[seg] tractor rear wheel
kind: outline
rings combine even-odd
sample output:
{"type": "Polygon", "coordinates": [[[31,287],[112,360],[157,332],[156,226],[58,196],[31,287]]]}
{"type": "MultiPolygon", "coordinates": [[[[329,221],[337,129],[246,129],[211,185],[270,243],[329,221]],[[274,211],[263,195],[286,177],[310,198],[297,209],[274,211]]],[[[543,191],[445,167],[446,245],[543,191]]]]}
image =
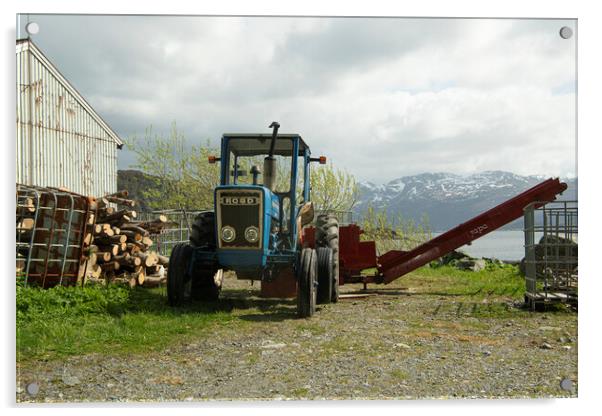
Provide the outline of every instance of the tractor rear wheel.
{"type": "Polygon", "coordinates": [[[167,289],[168,301],[171,306],[178,306],[191,299],[192,280],[188,272],[189,267],[192,254],[192,247],[186,243],[178,243],[173,248],[170,256],[169,265],[167,276],[167,289]]]}
{"type": "Polygon", "coordinates": [[[333,252],[331,248],[327,247],[319,247],[316,249],[317,257],[318,279],[317,296],[317,304],[325,304],[330,303],[333,296],[334,276],[334,267],[333,252]]]}
{"type": "Polygon", "coordinates": [[[211,211],[205,211],[198,214],[195,218],[191,227],[190,240],[191,245],[198,247],[206,247],[207,251],[215,250],[216,245],[215,226],[215,214],[211,211]]]}
{"type": "MultiPolygon", "coordinates": [[[[190,234],[190,241],[191,245],[204,251],[215,251],[216,246],[215,227],[215,214],[211,211],[206,211],[200,213],[195,217],[190,234]]],[[[215,277],[217,270],[212,267],[207,269],[197,270],[193,271],[193,276],[191,288],[191,295],[193,299],[205,301],[214,301],[218,299],[221,288],[221,281],[216,282],[215,277]]]]}
{"type": "Polygon", "coordinates": [[[297,314],[299,318],[305,318],[310,317],[315,313],[316,299],[316,286],[317,264],[316,254],[315,250],[308,248],[304,248],[301,254],[300,265],[297,275],[298,284],[297,299],[297,314]]]}
{"type": "Polygon", "coordinates": [[[334,267],[333,276],[333,280],[331,300],[334,303],[338,301],[339,291],[339,225],[338,220],[334,214],[321,214],[317,216],[316,223],[316,247],[328,247],[332,250],[334,267]]]}

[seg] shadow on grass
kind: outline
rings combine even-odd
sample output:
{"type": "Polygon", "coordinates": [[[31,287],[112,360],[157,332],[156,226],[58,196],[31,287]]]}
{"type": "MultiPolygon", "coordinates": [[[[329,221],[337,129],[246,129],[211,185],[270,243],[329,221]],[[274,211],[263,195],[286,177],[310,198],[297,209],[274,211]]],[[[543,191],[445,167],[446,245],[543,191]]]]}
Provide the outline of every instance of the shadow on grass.
{"type": "Polygon", "coordinates": [[[254,314],[241,314],[236,318],[248,321],[280,321],[296,318],[296,301],[292,299],[269,299],[257,298],[253,293],[246,290],[228,290],[223,292],[218,301],[191,301],[177,307],[171,307],[168,303],[166,295],[158,291],[152,291],[137,288],[132,291],[126,304],[118,308],[111,314],[120,315],[127,313],[148,313],[160,315],[169,314],[196,314],[231,313],[235,310],[242,311],[256,309],[262,313],[254,314]]]}

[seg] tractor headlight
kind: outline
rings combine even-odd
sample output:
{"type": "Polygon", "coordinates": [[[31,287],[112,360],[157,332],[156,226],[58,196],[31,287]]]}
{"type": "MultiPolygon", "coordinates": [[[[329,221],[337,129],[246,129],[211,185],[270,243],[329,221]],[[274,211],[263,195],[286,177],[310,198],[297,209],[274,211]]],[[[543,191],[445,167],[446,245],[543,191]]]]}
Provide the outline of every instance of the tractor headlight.
{"type": "Polygon", "coordinates": [[[251,243],[256,243],[259,239],[259,231],[257,227],[253,226],[250,226],[245,229],[245,231],[244,235],[246,240],[251,243]]]}
{"type": "Polygon", "coordinates": [[[221,230],[221,237],[223,241],[228,243],[233,241],[236,237],[236,233],[233,227],[229,226],[223,226],[221,230]]]}

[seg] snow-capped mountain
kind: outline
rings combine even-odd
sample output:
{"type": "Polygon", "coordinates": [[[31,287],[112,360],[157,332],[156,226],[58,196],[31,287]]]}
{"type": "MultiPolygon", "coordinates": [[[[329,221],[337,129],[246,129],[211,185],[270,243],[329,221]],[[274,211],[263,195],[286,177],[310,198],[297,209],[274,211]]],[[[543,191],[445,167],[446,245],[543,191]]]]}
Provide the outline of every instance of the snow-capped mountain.
{"type": "MultiPolygon", "coordinates": [[[[441,231],[449,229],[543,181],[548,178],[540,175],[523,176],[501,171],[488,171],[480,173],[464,176],[447,173],[426,173],[398,178],[382,185],[366,182],[359,183],[360,198],[358,203],[354,208],[354,214],[360,216],[370,205],[377,209],[385,209],[391,219],[400,215],[404,218],[418,220],[427,213],[432,230],[441,231]]],[[[563,179],[569,186],[560,199],[576,199],[576,179],[563,179]]],[[[523,223],[515,222],[512,228],[521,228],[523,223]]]]}

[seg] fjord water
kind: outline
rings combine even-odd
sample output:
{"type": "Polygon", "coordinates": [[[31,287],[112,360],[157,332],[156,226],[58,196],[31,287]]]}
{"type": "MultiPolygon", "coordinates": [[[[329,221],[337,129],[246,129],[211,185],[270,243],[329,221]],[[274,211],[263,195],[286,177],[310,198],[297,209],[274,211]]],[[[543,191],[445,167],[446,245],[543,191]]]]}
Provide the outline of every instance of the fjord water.
{"type": "MultiPolygon", "coordinates": [[[[494,231],[474,241],[469,245],[462,246],[459,250],[473,257],[482,258],[480,257],[495,258],[500,260],[513,261],[520,261],[524,256],[524,232],[521,230],[503,230],[499,231],[494,231]]],[[[433,233],[433,236],[437,236],[442,233],[433,233]]]]}

